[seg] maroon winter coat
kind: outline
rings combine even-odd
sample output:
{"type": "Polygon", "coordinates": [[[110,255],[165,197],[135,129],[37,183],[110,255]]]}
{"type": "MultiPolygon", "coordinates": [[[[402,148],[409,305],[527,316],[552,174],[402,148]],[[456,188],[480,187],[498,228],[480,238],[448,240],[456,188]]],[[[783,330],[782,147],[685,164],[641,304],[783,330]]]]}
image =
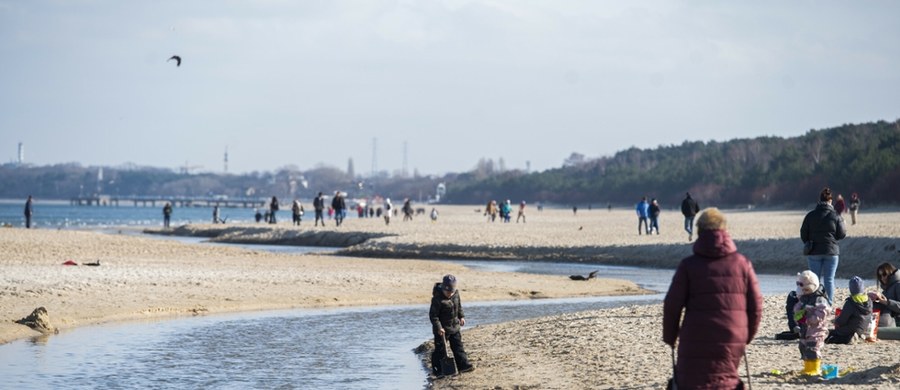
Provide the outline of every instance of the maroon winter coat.
{"type": "Polygon", "coordinates": [[[745,347],[754,337],[758,329],[762,312],[762,301],[756,276],[750,261],[740,254],[726,231],[722,230],[702,230],[693,247],[694,255],[682,260],[674,275],[664,302],[663,341],[672,346],[679,337],[676,376],[679,389],[734,389],[739,383],[738,369],[745,347]],[[685,314],[682,322],[682,308],[685,314]]]}

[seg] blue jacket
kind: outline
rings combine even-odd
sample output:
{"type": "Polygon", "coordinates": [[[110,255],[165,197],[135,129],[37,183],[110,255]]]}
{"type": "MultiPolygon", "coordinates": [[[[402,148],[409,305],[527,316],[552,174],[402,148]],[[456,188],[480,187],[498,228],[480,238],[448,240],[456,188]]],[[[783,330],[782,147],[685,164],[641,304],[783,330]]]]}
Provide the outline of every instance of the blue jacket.
{"type": "Polygon", "coordinates": [[[649,203],[643,200],[637,204],[636,209],[637,215],[642,218],[648,218],[649,216],[649,203]]]}

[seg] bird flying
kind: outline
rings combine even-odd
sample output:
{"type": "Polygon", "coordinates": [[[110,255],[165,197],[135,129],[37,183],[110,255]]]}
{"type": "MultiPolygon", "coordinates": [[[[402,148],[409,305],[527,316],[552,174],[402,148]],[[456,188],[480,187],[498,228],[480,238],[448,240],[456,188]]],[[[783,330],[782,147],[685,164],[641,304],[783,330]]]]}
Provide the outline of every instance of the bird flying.
{"type": "Polygon", "coordinates": [[[181,57],[177,55],[174,55],[168,59],[167,62],[172,60],[176,60],[176,66],[179,67],[180,67],[181,61],[181,57]]]}

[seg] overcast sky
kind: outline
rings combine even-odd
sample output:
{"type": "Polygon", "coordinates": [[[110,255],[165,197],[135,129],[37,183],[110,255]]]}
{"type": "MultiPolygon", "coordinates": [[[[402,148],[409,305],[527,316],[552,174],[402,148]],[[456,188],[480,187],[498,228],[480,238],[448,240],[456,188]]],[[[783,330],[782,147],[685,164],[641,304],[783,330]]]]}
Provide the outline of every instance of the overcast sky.
{"type": "Polygon", "coordinates": [[[597,158],[631,147],[648,148],[691,140],[723,140],[767,135],[796,136],[814,129],[900,117],[900,2],[728,1],[330,1],[78,1],[0,0],[0,163],[15,160],[17,143],[24,142],[26,162],[42,165],[65,162],[113,166],[127,163],[176,168],[186,163],[221,172],[226,145],[230,154],[229,172],[269,170],[292,164],[304,170],[323,163],[344,169],[353,157],[357,173],[371,173],[373,138],[377,138],[377,169],[393,172],[403,167],[403,142],[408,143],[408,167],[427,174],[470,170],[480,158],[504,159],[508,168],[540,170],[556,167],[573,151],[597,158]],[[184,59],[180,67],[166,60],[175,53],[184,59]]]}

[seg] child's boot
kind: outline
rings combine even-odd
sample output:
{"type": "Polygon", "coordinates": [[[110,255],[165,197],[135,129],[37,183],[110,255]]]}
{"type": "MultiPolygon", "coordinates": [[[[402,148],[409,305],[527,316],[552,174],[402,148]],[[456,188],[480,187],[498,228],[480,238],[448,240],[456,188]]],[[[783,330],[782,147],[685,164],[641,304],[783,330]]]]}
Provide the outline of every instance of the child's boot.
{"type": "Polygon", "coordinates": [[[804,364],[803,375],[816,376],[820,375],[821,371],[821,363],[820,359],[812,359],[808,360],[804,359],[804,364]]]}

